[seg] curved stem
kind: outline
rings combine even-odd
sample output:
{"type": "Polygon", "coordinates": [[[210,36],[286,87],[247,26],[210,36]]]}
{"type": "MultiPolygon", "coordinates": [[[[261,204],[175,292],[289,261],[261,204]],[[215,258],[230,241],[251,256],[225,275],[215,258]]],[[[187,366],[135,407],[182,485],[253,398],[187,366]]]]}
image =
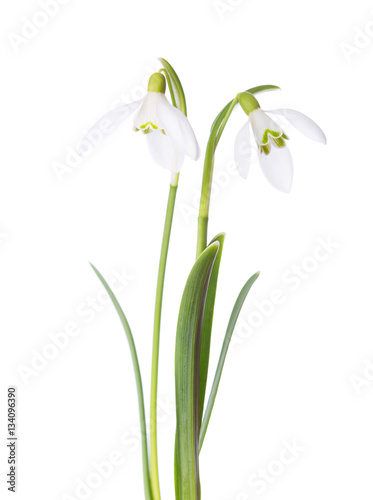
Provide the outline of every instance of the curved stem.
{"type": "Polygon", "coordinates": [[[208,220],[210,201],[214,164],[215,151],[227,122],[234,108],[238,101],[238,96],[235,97],[219,114],[215,120],[212,127],[206,150],[203,175],[198,225],[197,250],[197,259],[207,245],[207,240],[208,220]]]}
{"type": "Polygon", "coordinates": [[[160,500],[160,494],[158,464],[157,441],[157,403],[158,381],[159,350],[160,338],[161,314],[166,266],[172,223],[176,196],[177,191],[179,174],[172,174],[164,229],[159,267],[157,284],[155,310],[154,319],[153,342],[151,385],[150,425],[150,477],[153,495],[154,500],[160,500]]]}
{"type": "MultiPolygon", "coordinates": [[[[227,122],[238,100],[239,93],[233,100],[228,103],[216,117],[212,125],[210,135],[206,149],[201,193],[200,208],[198,222],[197,251],[197,258],[207,246],[207,239],[208,221],[210,201],[214,164],[215,151],[227,122]]],[[[245,90],[250,93],[254,94],[270,90],[279,90],[279,87],[272,85],[261,85],[245,90]]]]}

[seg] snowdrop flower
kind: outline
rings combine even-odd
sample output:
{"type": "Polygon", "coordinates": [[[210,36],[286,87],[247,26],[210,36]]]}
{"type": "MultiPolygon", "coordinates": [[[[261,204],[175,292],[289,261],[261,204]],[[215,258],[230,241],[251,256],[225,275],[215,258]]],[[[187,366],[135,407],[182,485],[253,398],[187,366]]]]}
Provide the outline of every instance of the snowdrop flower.
{"type": "Polygon", "coordinates": [[[304,114],[291,109],[280,109],[264,112],[255,97],[246,91],[238,96],[238,101],[242,108],[248,116],[248,120],[238,133],[235,143],[234,157],[239,172],[242,177],[246,178],[248,174],[251,160],[252,146],[251,148],[250,128],[252,129],[259,155],[259,162],[263,173],[269,182],[277,189],[287,193],[291,190],[293,174],[293,165],[291,156],[287,146],[289,138],[278,123],[266,113],[280,115],[309,139],[326,144],[326,139],[325,135],[318,125],[304,114]]]}
{"type": "Polygon", "coordinates": [[[155,73],[149,78],[148,91],[145,97],[132,103],[120,106],[107,114],[102,118],[88,131],[79,148],[80,154],[84,153],[84,144],[87,140],[95,145],[105,138],[138,109],[134,119],[134,130],[143,132],[146,136],[149,151],[154,160],[161,166],[168,169],[173,173],[179,173],[186,153],[193,161],[199,158],[200,150],[195,135],[187,118],[178,108],[172,106],[165,96],[166,86],[166,80],[163,74],[155,73]]]}

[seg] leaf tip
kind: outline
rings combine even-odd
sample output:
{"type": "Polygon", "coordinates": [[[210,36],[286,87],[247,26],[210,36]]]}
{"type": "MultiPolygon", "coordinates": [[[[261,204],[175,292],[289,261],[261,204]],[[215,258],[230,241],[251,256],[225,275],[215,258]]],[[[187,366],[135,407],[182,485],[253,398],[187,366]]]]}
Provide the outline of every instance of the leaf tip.
{"type": "Polygon", "coordinates": [[[100,273],[96,267],[90,262],[89,263],[89,264],[97,276],[101,279],[101,277],[100,273]]]}
{"type": "Polygon", "coordinates": [[[219,241],[216,241],[212,242],[208,248],[214,249],[216,252],[219,250],[221,243],[219,241]]]}

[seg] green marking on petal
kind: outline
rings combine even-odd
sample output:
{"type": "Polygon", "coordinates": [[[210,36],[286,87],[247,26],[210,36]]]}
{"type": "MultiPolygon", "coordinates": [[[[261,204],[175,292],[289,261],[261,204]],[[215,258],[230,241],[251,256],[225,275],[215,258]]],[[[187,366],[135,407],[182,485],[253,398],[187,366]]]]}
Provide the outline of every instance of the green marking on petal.
{"type": "Polygon", "coordinates": [[[273,141],[277,147],[281,148],[286,146],[286,145],[285,141],[283,137],[279,137],[281,138],[274,138],[273,141]]]}
{"type": "Polygon", "coordinates": [[[288,140],[288,136],[286,134],[268,130],[266,130],[263,137],[263,144],[258,144],[258,147],[261,153],[263,153],[267,155],[270,154],[272,143],[278,148],[282,148],[286,146],[285,140],[288,140]]]}
{"type": "Polygon", "coordinates": [[[269,145],[271,140],[272,140],[277,147],[281,148],[286,146],[285,140],[289,140],[289,138],[285,133],[266,129],[263,136],[262,145],[269,145]]]}
{"type": "Polygon", "coordinates": [[[282,134],[282,132],[275,131],[267,129],[266,129],[263,135],[263,138],[262,143],[264,144],[268,144],[271,137],[272,138],[280,138],[282,134]]]}
{"type": "Polygon", "coordinates": [[[147,133],[152,130],[157,130],[158,128],[159,127],[149,121],[145,124],[141,125],[140,128],[144,133],[147,133]]]}
{"type": "Polygon", "coordinates": [[[258,147],[260,151],[261,154],[269,155],[269,154],[271,150],[271,146],[269,142],[268,144],[264,145],[258,145],[258,147]]]}

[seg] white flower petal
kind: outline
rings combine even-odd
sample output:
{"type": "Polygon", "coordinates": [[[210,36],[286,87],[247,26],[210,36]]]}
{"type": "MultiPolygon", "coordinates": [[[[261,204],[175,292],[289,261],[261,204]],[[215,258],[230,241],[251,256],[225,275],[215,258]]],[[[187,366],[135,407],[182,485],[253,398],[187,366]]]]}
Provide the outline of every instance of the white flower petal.
{"type": "Polygon", "coordinates": [[[300,132],[307,137],[312,140],[326,144],[327,140],[325,135],[321,128],[311,119],[302,113],[292,109],[278,109],[276,110],[272,110],[267,112],[283,116],[292,125],[300,132]]]}
{"type": "Polygon", "coordinates": [[[237,135],[234,146],[234,159],[239,173],[243,178],[247,178],[249,170],[251,157],[251,151],[250,126],[250,122],[247,120],[243,127],[240,130],[237,135]]]}
{"type": "Polygon", "coordinates": [[[164,168],[168,169],[174,173],[178,173],[180,170],[184,160],[184,154],[179,151],[169,136],[166,135],[160,131],[156,130],[146,135],[149,152],[157,164],[164,168]]]}
{"type": "Polygon", "coordinates": [[[161,129],[160,121],[158,115],[158,104],[164,94],[156,92],[148,92],[145,97],[142,105],[134,119],[134,126],[137,130],[141,130],[143,131],[149,129],[161,129]]]}
{"type": "Polygon", "coordinates": [[[178,149],[188,155],[191,159],[196,160],[198,159],[200,150],[195,135],[187,118],[181,111],[170,104],[165,96],[162,94],[163,98],[158,101],[158,116],[162,127],[175,144],[178,149]]]}
{"type": "Polygon", "coordinates": [[[262,110],[258,108],[250,113],[249,118],[253,131],[255,139],[258,145],[265,145],[269,143],[270,139],[269,134],[266,134],[267,131],[271,131],[277,133],[280,137],[283,133],[283,131],[279,125],[262,110]]]}
{"type": "Polygon", "coordinates": [[[82,140],[78,148],[78,154],[84,155],[85,154],[102,141],[109,135],[134,112],[139,107],[143,100],[141,99],[129,104],[120,106],[109,112],[105,115],[92,126],[82,140]]]}
{"type": "Polygon", "coordinates": [[[293,165],[291,155],[288,148],[286,147],[279,148],[272,145],[270,153],[268,155],[259,152],[259,160],[262,171],[268,181],[277,189],[288,194],[291,190],[293,175],[293,165]]]}

